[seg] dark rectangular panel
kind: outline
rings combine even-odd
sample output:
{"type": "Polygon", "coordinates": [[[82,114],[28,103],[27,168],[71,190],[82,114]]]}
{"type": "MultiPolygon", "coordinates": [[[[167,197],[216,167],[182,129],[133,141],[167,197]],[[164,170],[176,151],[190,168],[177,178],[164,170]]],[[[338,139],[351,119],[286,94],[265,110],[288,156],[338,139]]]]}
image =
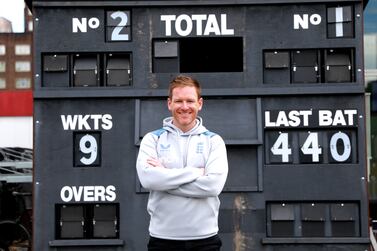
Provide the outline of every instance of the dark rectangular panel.
{"type": "Polygon", "coordinates": [[[179,71],[179,59],[177,58],[153,58],[153,72],[158,73],[178,73],[179,71]]]}
{"type": "Polygon", "coordinates": [[[180,72],[243,72],[244,43],[242,37],[216,37],[211,38],[183,38],[179,40],[180,68],[180,72]]]}
{"type": "Polygon", "coordinates": [[[298,67],[294,66],[293,68],[292,75],[292,82],[295,83],[317,83],[319,79],[318,68],[317,66],[302,67],[298,67]]]}
{"type": "Polygon", "coordinates": [[[68,69],[68,55],[59,55],[53,54],[55,55],[44,55],[43,58],[43,68],[44,72],[58,72],[67,71],[68,69]]]}
{"type": "Polygon", "coordinates": [[[331,204],[330,208],[331,212],[331,220],[334,221],[355,221],[357,217],[358,211],[357,205],[352,203],[338,203],[336,204],[331,204]]]}
{"type": "Polygon", "coordinates": [[[331,7],[327,9],[327,19],[329,23],[343,22],[352,21],[353,19],[353,10],[352,6],[341,6],[337,7],[331,7]]]}
{"type": "Polygon", "coordinates": [[[256,146],[236,145],[227,146],[228,161],[229,169],[231,170],[228,174],[227,180],[223,191],[257,191],[258,187],[258,161],[257,148],[256,146]]]}
{"type": "Polygon", "coordinates": [[[293,221],[295,216],[294,215],[294,205],[284,203],[280,203],[278,204],[272,204],[270,205],[271,213],[271,220],[274,221],[293,221]]]}
{"type": "Polygon", "coordinates": [[[131,72],[130,61],[130,55],[128,54],[109,54],[107,58],[106,75],[106,82],[108,86],[125,86],[130,85],[130,76],[131,72]]]}
{"type": "Polygon", "coordinates": [[[70,77],[70,72],[68,67],[69,65],[69,55],[59,55],[53,54],[55,55],[44,55],[43,58],[42,86],[46,87],[69,87],[70,77]]]}
{"type": "Polygon", "coordinates": [[[159,58],[165,58],[174,57],[178,57],[178,41],[175,41],[165,40],[163,41],[154,41],[154,57],[159,58]]]}
{"type": "Polygon", "coordinates": [[[271,69],[272,68],[288,68],[289,66],[289,52],[287,51],[282,51],[284,52],[279,51],[276,51],[272,52],[266,52],[264,53],[265,57],[265,68],[271,69]]]}
{"type": "MultiPolygon", "coordinates": [[[[257,109],[257,103],[256,99],[205,99],[202,111],[199,112],[199,116],[203,117],[203,125],[209,130],[222,136],[226,143],[235,144],[258,144],[258,125],[260,122],[258,118],[259,111],[257,109]],[[224,114],[228,114],[226,118],[224,118],[224,114]]],[[[140,138],[148,132],[158,129],[162,127],[162,121],[165,117],[172,116],[168,110],[166,100],[140,100],[139,111],[139,126],[136,138],[140,138]]]]}
{"type": "Polygon", "coordinates": [[[358,208],[357,204],[353,203],[338,203],[330,205],[330,209],[332,232],[332,236],[337,237],[353,237],[357,236],[357,230],[358,212],[358,208]]]}
{"type": "Polygon", "coordinates": [[[294,217],[295,219],[294,205],[287,204],[283,203],[279,204],[270,204],[270,211],[271,231],[270,236],[275,237],[293,237],[294,235],[294,217]]]}
{"type": "Polygon", "coordinates": [[[296,50],[292,52],[292,66],[301,67],[318,66],[318,54],[317,50],[296,50]]]}
{"type": "Polygon", "coordinates": [[[63,205],[58,207],[58,210],[60,214],[60,219],[56,220],[60,222],[55,223],[60,227],[60,231],[58,235],[58,238],[66,239],[77,238],[83,238],[84,236],[84,206],[80,205],[72,205],[66,206],[68,205],[63,205]]]}
{"type": "Polygon", "coordinates": [[[74,86],[97,86],[98,84],[98,60],[97,55],[75,55],[74,60],[74,64],[73,68],[74,72],[74,86]]]}
{"type": "Polygon", "coordinates": [[[117,205],[100,205],[98,204],[94,206],[93,211],[93,237],[96,238],[117,238],[118,226],[117,205]]]}

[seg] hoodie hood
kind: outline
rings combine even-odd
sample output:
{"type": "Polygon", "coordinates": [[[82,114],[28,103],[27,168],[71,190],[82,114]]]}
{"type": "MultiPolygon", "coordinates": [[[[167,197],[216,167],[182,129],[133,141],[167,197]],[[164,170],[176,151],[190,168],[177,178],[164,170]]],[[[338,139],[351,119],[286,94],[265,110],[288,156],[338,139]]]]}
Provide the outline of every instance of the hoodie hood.
{"type": "Polygon", "coordinates": [[[163,128],[169,131],[170,132],[175,133],[179,135],[195,135],[203,133],[207,131],[209,131],[203,126],[202,121],[203,121],[201,117],[198,116],[196,119],[196,125],[190,130],[186,132],[184,132],[173,124],[173,117],[169,117],[164,119],[163,122],[163,128]]]}

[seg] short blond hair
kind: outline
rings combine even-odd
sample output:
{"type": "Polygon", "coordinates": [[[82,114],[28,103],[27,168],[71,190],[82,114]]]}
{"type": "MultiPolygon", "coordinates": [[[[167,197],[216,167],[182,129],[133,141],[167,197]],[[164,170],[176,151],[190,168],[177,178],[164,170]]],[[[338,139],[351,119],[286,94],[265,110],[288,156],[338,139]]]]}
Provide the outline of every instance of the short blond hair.
{"type": "Polygon", "coordinates": [[[173,89],[179,87],[184,87],[186,86],[195,87],[197,94],[199,100],[201,97],[201,88],[199,82],[195,79],[191,77],[183,75],[179,75],[170,82],[169,89],[169,95],[168,93],[170,100],[172,97],[173,89]]]}

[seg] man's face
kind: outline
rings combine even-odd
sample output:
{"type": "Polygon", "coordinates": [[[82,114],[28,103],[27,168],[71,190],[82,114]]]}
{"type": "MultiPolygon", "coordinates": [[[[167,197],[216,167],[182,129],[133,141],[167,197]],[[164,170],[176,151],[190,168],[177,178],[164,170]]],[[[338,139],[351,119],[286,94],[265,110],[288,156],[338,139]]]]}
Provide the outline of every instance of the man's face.
{"type": "Polygon", "coordinates": [[[168,108],[171,112],[173,117],[173,124],[183,131],[183,132],[187,132],[195,126],[195,120],[199,111],[201,110],[203,104],[203,100],[201,97],[199,100],[195,87],[187,86],[182,87],[177,87],[172,90],[172,98],[168,98],[168,108]]]}

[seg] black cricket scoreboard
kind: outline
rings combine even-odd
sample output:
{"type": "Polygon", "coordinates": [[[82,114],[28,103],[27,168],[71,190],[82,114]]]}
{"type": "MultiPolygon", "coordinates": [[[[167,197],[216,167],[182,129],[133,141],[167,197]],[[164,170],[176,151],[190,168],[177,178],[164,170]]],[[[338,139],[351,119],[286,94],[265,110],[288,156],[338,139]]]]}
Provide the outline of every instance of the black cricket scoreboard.
{"type": "Polygon", "coordinates": [[[166,103],[168,83],[179,74],[189,75],[199,80],[203,88],[204,107],[200,114],[206,127],[222,136],[227,146],[229,173],[224,189],[220,196],[219,234],[223,242],[223,250],[252,251],[284,251],[367,250],[369,246],[366,147],[366,119],[363,72],[363,1],[312,0],[298,1],[288,0],[258,1],[253,0],[155,1],[41,1],[33,1],[35,73],[34,106],[34,250],[122,250],[135,251],[146,250],[149,220],[146,208],[149,193],[141,185],[137,177],[135,164],[140,143],[145,133],[162,127],[162,119],[169,116],[166,103]]]}

